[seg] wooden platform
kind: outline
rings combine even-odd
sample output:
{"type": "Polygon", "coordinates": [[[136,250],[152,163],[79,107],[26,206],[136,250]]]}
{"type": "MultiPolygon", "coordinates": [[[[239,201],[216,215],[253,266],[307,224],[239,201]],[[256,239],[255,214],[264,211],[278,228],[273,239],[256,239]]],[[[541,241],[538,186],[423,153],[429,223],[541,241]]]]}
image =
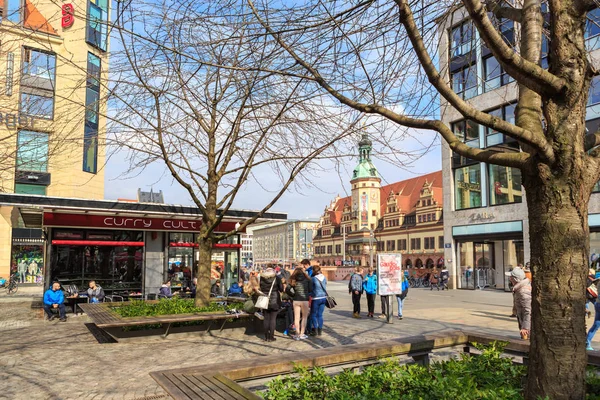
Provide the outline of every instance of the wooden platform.
{"type": "MultiPolygon", "coordinates": [[[[428,362],[429,355],[433,350],[461,346],[468,352],[474,343],[487,344],[497,341],[506,342],[505,353],[512,354],[523,358],[526,364],[529,350],[529,342],[505,337],[468,332],[458,331],[444,334],[419,336],[371,343],[339,346],[299,353],[286,354],[283,358],[281,354],[223,363],[153,372],[149,374],[175,399],[229,400],[240,399],[262,399],[258,396],[235,382],[240,381],[288,374],[294,372],[295,364],[309,368],[338,366],[387,357],[407,355],[419,362],[428,362]]],[[[600,362],[600,352],[588,352],[588,364],[598,366],[600,362]]]]}

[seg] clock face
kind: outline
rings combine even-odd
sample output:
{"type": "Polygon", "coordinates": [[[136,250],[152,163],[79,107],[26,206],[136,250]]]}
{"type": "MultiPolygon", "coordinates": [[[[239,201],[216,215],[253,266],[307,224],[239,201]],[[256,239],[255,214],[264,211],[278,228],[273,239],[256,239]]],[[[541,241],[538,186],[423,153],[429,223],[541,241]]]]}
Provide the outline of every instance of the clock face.
{"type": "Polygon", "coordinates": [[[371,197],[372,200],[377,200],[377,192],[372,192],[370,197],[371,197]]]}

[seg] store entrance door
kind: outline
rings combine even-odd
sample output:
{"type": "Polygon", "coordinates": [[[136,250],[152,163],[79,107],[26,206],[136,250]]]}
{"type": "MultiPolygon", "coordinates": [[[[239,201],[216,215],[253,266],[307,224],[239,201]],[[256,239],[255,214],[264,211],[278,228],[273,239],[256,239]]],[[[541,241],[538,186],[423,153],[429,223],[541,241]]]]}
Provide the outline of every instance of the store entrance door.
{"type": "Polygon", "coordinates": [[[483,289],[487,287],[495,287],[496,283],[495,282],[496,278],[494,258],[494,248],[493,243],[483,242],[475,242],[473,247],[475,266],[475,287],[479,289],[483,289]]]}

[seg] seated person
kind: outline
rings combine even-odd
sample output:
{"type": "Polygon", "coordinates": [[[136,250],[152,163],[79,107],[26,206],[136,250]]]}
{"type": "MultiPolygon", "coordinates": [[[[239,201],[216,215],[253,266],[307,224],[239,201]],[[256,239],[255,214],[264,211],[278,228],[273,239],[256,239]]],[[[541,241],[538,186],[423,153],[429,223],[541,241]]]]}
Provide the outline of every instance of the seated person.
{"type": "Polygon", "coordinates": [[[98,303],[103,301],[105,297],[104,291],[102,287],[96,284],[94,280],[89,281],[89,288],[85,291],[80,293],[76,293],[74,297],[78,297],[80,295],[87,295],[89,303],[98,303]]]}
{"type": "Polygon", "coordinates": [[[161,295],[165,296],[168,298],[172,298],[173,296],[172,292],[171,291],[171,282],[169,281],[165,281],[167,282],[163,283],[160,289],[158,294],[161,295]]]}
{"type": "Polygon", "coordinates": [[[52,313],[51,309],[59,309],[60,322],[66,322],[66,313],[64,303],[64,295],[61,289],[59,282],[54,282],[51,288],[47,290],[44,294],[43,301],[44,303],[43,307],[49,320],[53,320],[56,316],[52,313]]]}
{"type": "Polygon", "coordinates": [[[244,286],[243,280],[240,279],[238,282],[234,282],[231,286],[228,291],[228,296],[235,297],[239,297],[243,296],[243,284],[244,286]]]}
{"type": "Polygon", "coordinates": [[[219,279],[217,279],[213,285],[211,287],[211,294],[210,292],[211,297],[221,297],[221,280],[219,279]]]}
{"type": "Polygon", "coordinates": [[[191,298],[195,298],[196,294],[197,286],[197,278],[194,278],[192,281],[191,293],[190,296],[191,298]]]}

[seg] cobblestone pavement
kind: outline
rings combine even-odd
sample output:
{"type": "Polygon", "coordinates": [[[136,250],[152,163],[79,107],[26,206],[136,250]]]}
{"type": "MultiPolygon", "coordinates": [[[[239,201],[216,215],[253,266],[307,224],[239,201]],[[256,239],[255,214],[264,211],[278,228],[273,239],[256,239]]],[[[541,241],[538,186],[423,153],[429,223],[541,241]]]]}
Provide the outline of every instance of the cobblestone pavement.
{"type": "MultiPolygon", "coordinates": [[[[31,300],[6,302],[0,297],[0,398],[15,399],[137,399],[145,397],[167,398],[164,392],[149,375],[150,371],[215,363],[279,353],[297,352],[325,347],[368,342],[457,329],[466,329],[517,337],[517,320],[510,318],[512,294],[495,291],[431,291],[423,289],[411,289],[405,304],[404,320],[395,319],[391,325],[380,319],[351,319],[352,308],[346,282],[334,282],[329,285],[330,294],[335,296],[339,305],[332,311],[326,311],[324,332],[322,337],[297,342],[281,336],[273,343],[264,343],[258,336],[239,333],[219,337],[171,338],[140,343],[112,343],[91,324],[86,316],[70,316],[67,323],[42,321],[40,309],[32,308],[31,300]]],[[[376,312],[381,311],[379,298],[376,303],[376,312]]],[[[363,298],[363,313],[366,313],[366,300],[363,298]]]]}

